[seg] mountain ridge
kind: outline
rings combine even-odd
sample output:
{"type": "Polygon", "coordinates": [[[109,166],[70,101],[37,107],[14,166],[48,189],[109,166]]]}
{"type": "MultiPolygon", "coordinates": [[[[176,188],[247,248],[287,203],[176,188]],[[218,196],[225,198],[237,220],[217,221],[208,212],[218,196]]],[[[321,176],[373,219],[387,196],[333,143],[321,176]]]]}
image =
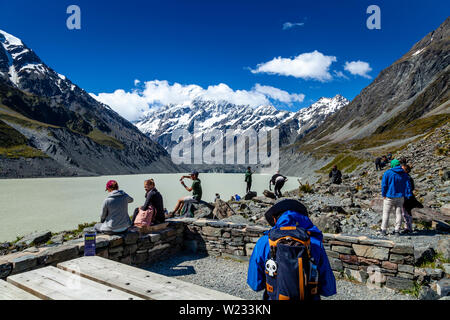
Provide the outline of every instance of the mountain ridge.
{"type": "MultiPolygon", "coordinates": [[[[40,159],[46,158],[58,170],[64,167],[65,175],[126,174],[150,172],[175,172],[179,170],[178,166],[174,165],[165,149],[144,135],[133,125],[127,121],[109,107],[93,99],[87,92],[71,82],[68,78],[56,72],[45,64],[38,56],[19,39],[5,32],[0,30],[0,119],[4,124],[20,133],[28,141],[22,146],[38,150],[44,154],[40,159]]],[[[0,156],[12,162],[10,152],[0,145],[0,156]]],[[[20,162],[27,159],[33,163],[33,159],[19,153],[15,159],[20,162]]],[[[40,176],[46,173],[34,167],[28,174],[40,176]]],[[[8,171],[6,167],[7,177],[21,172],[8,171]]]]}

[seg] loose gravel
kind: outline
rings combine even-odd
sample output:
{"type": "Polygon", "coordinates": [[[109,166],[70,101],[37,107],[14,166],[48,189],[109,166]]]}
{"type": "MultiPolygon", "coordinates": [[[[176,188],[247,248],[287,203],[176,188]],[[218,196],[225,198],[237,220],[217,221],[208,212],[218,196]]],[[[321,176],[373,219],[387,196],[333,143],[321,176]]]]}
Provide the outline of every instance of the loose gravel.
{"type": "MultiPolygon", "coordinates": [[[[248,266],[248,262],[242,262],[227,258],[215,257],[196,254],[184,253],[165,260],[154,263],[145,267],[146,270],[182,280],[188,282],[219,291],[248,300],[260,300],[262,297],[262,292],[255,292],[250,289],[246,283],[248,266]]],[[[323,299],[336,300],[415,300],[412,296],[401,294],[387,288],[375,289],[370,289],[364,285],[355,283],[345,280],[337,279],[337,294],[331,297],[323,297],[323,299]]]]}

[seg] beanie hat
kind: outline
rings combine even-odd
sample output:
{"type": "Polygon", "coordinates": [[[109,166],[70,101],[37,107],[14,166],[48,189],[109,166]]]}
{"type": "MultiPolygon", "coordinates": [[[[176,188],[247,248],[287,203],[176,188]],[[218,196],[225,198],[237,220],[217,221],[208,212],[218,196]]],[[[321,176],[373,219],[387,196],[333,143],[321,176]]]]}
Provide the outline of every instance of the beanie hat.
{"type": "Polygon", "coordinates": [[[400,161],[396,159],[393,159],[390,163],[391,168],[393,168],[397,166],[400,166],[400,161]]]}

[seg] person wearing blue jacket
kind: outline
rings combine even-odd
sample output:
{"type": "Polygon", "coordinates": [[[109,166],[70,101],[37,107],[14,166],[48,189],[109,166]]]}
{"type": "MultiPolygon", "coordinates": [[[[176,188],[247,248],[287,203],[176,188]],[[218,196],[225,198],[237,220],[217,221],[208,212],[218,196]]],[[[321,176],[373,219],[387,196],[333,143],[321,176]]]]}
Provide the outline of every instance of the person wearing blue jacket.
{"type": "Polygon", "coordinates": [[[391,161],[391,169],[385,172],[382,179],[381,187],[381,191],[383,199],[383,215],[381,229],[382,235],[387,235],[387,231],[390,213],[394,211],[396,215],[396,218],[394,235],[399,235],[402,221],[402,210],[405,198],[410,199],[412,196],[412,190],[409,176],[402,167],[399,160],[395,159],[391,161]]]}
{"type": "MultiPolygon", "coordinates": [[[[273,208],[280,204],[282,209],[284,203],[284,209],[271,214],[269,212],[271,209],[266,213],[266,220],[275,228],[294,226],[303,228],[310,234],[311,248],[311,254],[316,262],[319,275],[319,290],[316,299],[320,299],[319,295],[328,297],[336,294],[336,281],[323,245],[323,237],[322,233],[311,221],[308,217],[306,209],[298,200],[286,199],[272,207],[273,208]],[[293,201],[298,202],[292,206],[293,201]]],[[[252,253],[249,263],[247,283],[253,291],[259,291],[265,289],[263,299],[268,299],[266,288],[265,264],[270,255],[270,248],[268,234],[268,230],[257,242],[252,253]]]]}

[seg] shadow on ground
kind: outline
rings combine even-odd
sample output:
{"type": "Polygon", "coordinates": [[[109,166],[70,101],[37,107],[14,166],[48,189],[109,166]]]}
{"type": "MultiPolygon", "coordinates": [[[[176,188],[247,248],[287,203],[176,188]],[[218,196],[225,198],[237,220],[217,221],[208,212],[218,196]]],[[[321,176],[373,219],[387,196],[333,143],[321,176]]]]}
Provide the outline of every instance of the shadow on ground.
{"type": "Polygon", "coordinates": [[[186,265],[180,266],[180,264],[191,261],[202,259],[208,256],[207,254],[194,254],[188,251],[183,251],[178,254],[162,261],[155,262],[144,266],[141,268],[148,271],[157,273],[162,275],[171,277],[184,276],[189,275],[196,274],[196,271],[194,267],[190,265],[186,265]],[[165,268],[160,267],[164,264],[165,268]]]}

